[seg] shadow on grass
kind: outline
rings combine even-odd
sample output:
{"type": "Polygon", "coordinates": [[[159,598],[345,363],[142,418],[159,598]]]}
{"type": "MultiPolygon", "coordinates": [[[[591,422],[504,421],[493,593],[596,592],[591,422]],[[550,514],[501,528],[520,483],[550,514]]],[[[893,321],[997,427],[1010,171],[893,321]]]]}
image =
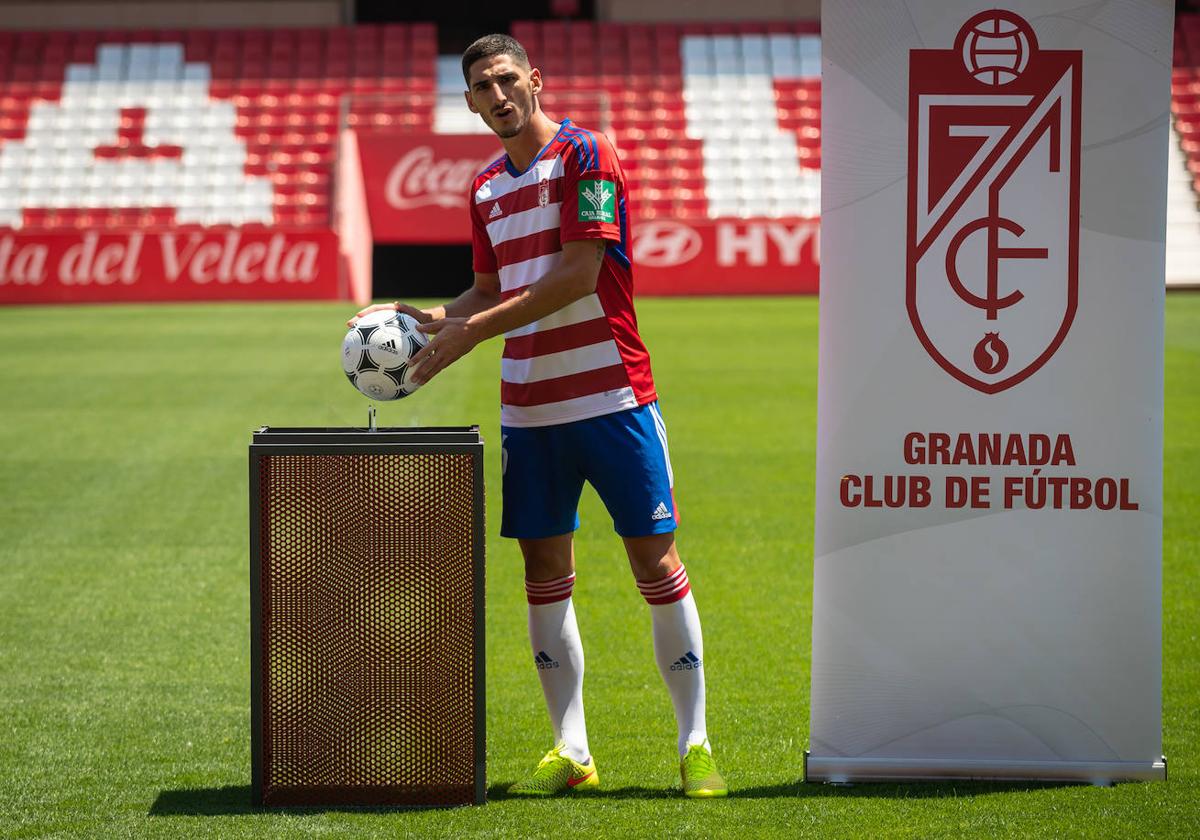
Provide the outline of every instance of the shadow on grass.
{"type": "Polygon", "coordinates": [[[257,813],[262,810],[251,805],[251,788],[247,785],[209,788],[161,790],[148,812],[149,816],[218,815],[229,815],[257,813]]]}
{"type": "MultiPolygon", "coordinates": [[[[1024,792],[1080,786],[1076,783],[1036,782],[978,782],[897,784],[877,783],[852,785],[808,784],[799,778],[793,782],[753,787],[732,786],[729,799],[820,798],[933,799],[1024,792]]],[[[331,806],[264,808],[252,805],[250,786],[224,786],[226,787],[161,790],[147,814],[151,816],[220,816],[271,813],[356,812],[391,812],[405,810],[426,810],[409,807],[349,806],[331,806]]],[[[628,786],[590,791],[576,795],[580,799],[631,800],[675,799],[680,796],[678,789],[628,786]]],[[[523,799],[506,793],[511,781],[489,785],[487,793],[488,800],[494,802],[523,799]]]]}
{"type": "Polygon", "coordinates": [[[228,816],[258,814],[306,814],[336,812],[371,813],[385,813],[420,810],[443,810],[447,808],[465,806],[368,806],[336,805],[265,807],[252,804],[250,785],[203,788],[168,790],[161,790],[148,812],[148,816],[228,816]]]}
{"type": "MultiPolygon", "coordinates": [[[[809,784],[798,778],[794,782],[751,787],[731,786],[729,799],[824,798],[892,798],[896,799],[945,798],[1032,791],[1080,786],[1074,783],[1038,782],[953,782],[901,784],[874,783],[853,785],[809,784]]],[[[636,786],[581,791],[576,797],[582,799],[675,799],[680,797],[679,788],[652,788],[636,786]]],[[[498,783],[488,787],[488,801],[503,801],[523,798],[507,794],[508,783],[498,783]]]]}
{"type": "Polygon", "coordinates": [[[931,799],[1027,792],[1081,786],[1073,782],[1001,781],[971,781],[949,782],[829,784],[819,783],[806,783],[802,778],[790,783],[742,789],[732,788],[730,797],[755,798],[776,798],[780,797],[819,798],[931,799]]]}

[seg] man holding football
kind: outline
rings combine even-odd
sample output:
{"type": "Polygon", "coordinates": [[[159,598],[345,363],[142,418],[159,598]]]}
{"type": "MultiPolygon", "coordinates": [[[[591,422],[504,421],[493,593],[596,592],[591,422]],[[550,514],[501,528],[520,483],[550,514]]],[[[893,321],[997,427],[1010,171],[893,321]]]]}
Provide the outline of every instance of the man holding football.
{"type": "Polygon", "coordinates": [[[647,351],[639,335],[634,311],[624,175],[614,150],[604,134],[550,119],[539,107],[542,78],[518,42],[506,35],[485,35],[462,55],[467,105],[500,137],[507,153],[475,177],[470,196],[475,284],[454,301],[425,311],[400,303],[369,306],[355,316],[390,307],[415,317],[432,340],[411,359],[414,380],[423,384],[486,339],[504,334],[501,393],[503,465],[502,535],[518,540],[524,559],[530,639],[556,741],[529,778],[512,786],[512,795],[546,795],[598,787],[599,780],[586,733],[582,696],[584,656],[572,601],[575,570],[572,533],[579,527],[577,507],[585,479],[598,491],[622,539],[638,588],[650,606],[656,660],[675,708],[683,790],[688,797],[725,797],[728,789],[713,760],[706,732],[703,648],[698,612],[675,543],[676,515],[665,425],[660,414],[647,351]]]}

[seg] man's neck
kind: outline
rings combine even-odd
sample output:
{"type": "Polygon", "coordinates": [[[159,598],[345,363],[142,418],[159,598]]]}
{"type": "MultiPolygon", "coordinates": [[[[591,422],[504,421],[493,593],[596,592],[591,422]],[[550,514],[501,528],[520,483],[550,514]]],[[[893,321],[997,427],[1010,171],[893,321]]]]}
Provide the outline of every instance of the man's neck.
{"type": "Polygon", "coordinates": [[[525,171],[533,162],[538,153],[557,135],[560,125],[552,121],[539,109],[535,113],[524,131],[512,138],[502,138],[502,143],[513,166],[520,171],[525,171]]]}

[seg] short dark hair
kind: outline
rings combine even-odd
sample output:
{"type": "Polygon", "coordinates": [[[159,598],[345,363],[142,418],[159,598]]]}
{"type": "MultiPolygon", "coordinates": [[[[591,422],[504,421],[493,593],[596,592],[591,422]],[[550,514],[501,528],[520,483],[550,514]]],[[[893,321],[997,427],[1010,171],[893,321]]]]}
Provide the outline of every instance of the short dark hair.
{"type": "Polygon", "coordinates": [[[464,79],[469,84],[469,68],[476,62],[482,59],[502,54],[509,55],[526,69],[530,69],[530,63],[526,52],[522,45],[514,38],[506,34],[489,34],[479,38],[470,45],[462,55],[462,68],[464,79]]]}

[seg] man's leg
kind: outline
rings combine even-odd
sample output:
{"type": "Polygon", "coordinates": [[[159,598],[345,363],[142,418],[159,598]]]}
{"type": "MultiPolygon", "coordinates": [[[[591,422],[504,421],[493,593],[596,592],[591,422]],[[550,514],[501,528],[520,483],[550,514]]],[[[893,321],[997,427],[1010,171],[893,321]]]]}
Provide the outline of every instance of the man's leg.
{"type": "Polygon", "coordinates": [[[590,756],[585,726],[582,694],[584,656],[572,601],[574,579],[573,534],[568,534],[540,539],[520,539],[519,543],[524,557],[530,642],[552,725],[556,744],[564,744],[562,753],[577,762],[586,762],[590,756]]]}
{"type": "Polygon", "coordinates": [[[582,700],[583,652],[572,602],[574,578],[573,531],[579,527],[577,509],[584,478],[573,465],[570,450],[559,427],[502,428],[503,506],[501,536],[518,539],[524,558],[530,642],[556,741],[529,778],[514,784],[508,791],[515,795],[546,796],[569,790],[582,790],[598,786],[595,764],[589,755],[582,700]]]}
{"type": "Polygon", "coordinates": [[[642,537],[624,537],[625,546],[639,590],[650,606],[655,655],[660,672],[667,685],[674,706],[678,727],[678,750],[682,758],[691,744],[705,744],[707,739],[705,715],[705,689],[703,665],[703,645],[700,621],[685,569],[677,552],[673,532],[642,537]]]}
{"type": "Polygon", "coordinates": [[[640,591],[650,606],[656,662],[670,694],[676,715],[683,790],[689,798],[726,797],[729,788],[715,766],[706,732],[705,709],[704,655],[700,621],[686,572],[677,552],[673,532],[641,537],[624,537],[626,550],[640,591]]]}

